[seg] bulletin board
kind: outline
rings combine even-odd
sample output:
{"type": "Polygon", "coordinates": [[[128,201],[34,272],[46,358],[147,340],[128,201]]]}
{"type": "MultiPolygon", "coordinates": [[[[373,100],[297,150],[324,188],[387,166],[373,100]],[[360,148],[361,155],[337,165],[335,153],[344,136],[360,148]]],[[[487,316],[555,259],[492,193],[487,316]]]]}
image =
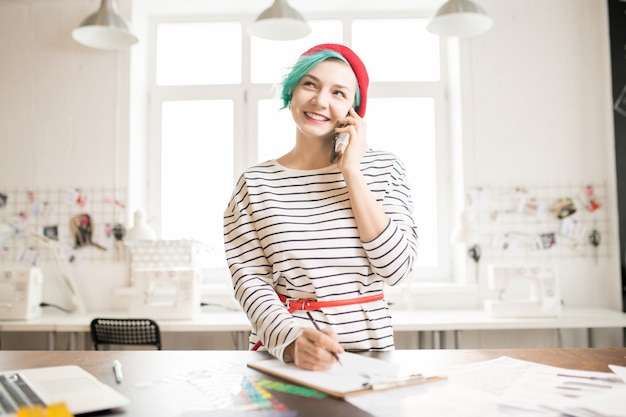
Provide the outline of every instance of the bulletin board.
{"type": "Polygon", "coordinates": [[[610,223],[606,208],[608,200],[606,183],[599,184],[535,185],[471,187],[466,189],[466,208],[463,214],[464,240],[469,247],[478,245],[481,254],[492,261],[500,259],[505,260],[512,259],[534,261],[544,261],[553,258],[587,258],[598,260],[609,257],[610,251],[608,238],[610,223]]]}
{"type": "Polygon", "coordinates": [[[70,261],[93,260],[104,261],[122,261],[120,233],[125,232],[127,190],[108,188],[88,188],[68,187],[62,188],[28,189],[22,188],[0,189],[0,220],[15,227],[17,234],[5,241],[0,249],[0,262],[20,261],[35,264],[38,260],[49,259],[51,255],[41,248],[42,244],[31,235],[35,233],[60,242],[64,247],[70,261]]]}

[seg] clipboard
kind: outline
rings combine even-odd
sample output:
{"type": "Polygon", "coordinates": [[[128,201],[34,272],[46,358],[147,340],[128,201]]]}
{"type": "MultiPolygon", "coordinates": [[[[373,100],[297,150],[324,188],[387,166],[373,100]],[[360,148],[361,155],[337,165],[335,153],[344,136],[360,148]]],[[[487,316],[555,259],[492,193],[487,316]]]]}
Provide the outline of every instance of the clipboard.
{"type": "Polygon", "coordinates": [[[310,371],[299,368],[292,363],[286,364],[277,359],[268,359],[246,363],[248,367],[272,376],[280,378],[292,383],[312,388],[337,398],[344,399],[349,396],[402,387],[427,383],[447,379],[442,375],[427,375],[420,373],[409,373],[401,369],[399,365],[371,357],[346,352],[340,355],[343,366],[337,363],[327,370],[321,371],[310,371]]]}

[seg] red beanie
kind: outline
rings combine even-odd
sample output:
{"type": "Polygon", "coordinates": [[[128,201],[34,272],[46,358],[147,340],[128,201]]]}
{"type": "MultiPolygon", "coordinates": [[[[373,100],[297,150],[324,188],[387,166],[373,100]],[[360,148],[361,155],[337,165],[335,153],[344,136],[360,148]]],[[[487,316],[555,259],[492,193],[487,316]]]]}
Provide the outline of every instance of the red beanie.
{"type": "Polygon", "coordinates": [[[356,110],[361,117],[365,115],[367,100],[367,92],[369,84],[369,77],[365,66],[359,57],[349,48],[340,44],[332,44],[321,44],[313,47],[302,54],[303,56],[326,50],[331,50],[336,52],[343,56],[350,65],[356,77],[360,94],[360,103],[356,110]]]}

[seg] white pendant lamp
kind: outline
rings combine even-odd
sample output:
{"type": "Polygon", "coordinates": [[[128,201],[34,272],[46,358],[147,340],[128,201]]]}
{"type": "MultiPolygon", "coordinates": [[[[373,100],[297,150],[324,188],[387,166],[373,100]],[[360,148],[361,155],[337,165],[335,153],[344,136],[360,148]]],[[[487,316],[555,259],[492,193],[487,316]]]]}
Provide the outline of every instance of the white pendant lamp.
{"type": "Polygon", "coordinates": [[[274,0],[273,5],[261,13],[253,24],[247,28],[250,35],[270,40],[293,40],[303,38],[311,33],[311,29],[304,17],[296,10],[289,5],[287,0],[274,0]]]}
{"type": "Polygon", "coordinates": [[[470,0],[449,0],[439,8],[427,26],[428,31],[440,36],[469,37],[478,35],[487,31],[493,26],[493,19],[487,15],[483,8],[470,0]]]}
{"type": "Polygon", "coordinates": [[[99,10],[85,19],[72,33],[72,37],[78,42],[86,46],[99,49],[122,49],[127,48],[139,41],[138,38],[132,33],[128,24],[124,18],[119,14],[115,0],[102,0],[99,10]]]}

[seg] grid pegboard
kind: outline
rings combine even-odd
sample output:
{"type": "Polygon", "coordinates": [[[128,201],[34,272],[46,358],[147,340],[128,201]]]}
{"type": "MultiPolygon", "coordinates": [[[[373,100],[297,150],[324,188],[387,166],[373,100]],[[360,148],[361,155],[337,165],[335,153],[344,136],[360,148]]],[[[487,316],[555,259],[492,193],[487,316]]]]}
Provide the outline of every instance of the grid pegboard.
{"type": "Polygon", "coordinates": [[[466,188],[467,203],[464,215],[469,237],[467,242],[470,246],[477,243],[480,247],[483,255],[493,261],[499,259],[523,259],[532,261],[553,258],[607,258],[610,254],[608,235],[610,228],[610,220],[606,209],[608,197],[606,184],[576,184],[572,185],[544,185],[511,187],[495,186],[466,188]],[[592,242],[593,235],[598,241],[596,246],[592,242]]]}
{"type": "Polygon", "coordinates": [[[78,260],[110,261],[121,260],[120,246],[115,238],[114,229],[116,225],[124,225],[126,221],[126,206],[127,194],[125,190],[109,188],[88,188],[68,187],[66,188],[52,188],[30,189],[18,188],[10,189],[6,188],[0,189],[0,220],[17,227],[20,233],[4,242],[0,252],[0,261],[6,262],[38,255],[39,259],[50,259],[51,254],[41,249],[42,245],[37,239],[28,236],[32,232],[56,239],[65,247],[67,252],[78,260]],[[88,233],[80,236],[90,235],[91,239],[77,238],[76,230],[80,227],[88,233]]]}

